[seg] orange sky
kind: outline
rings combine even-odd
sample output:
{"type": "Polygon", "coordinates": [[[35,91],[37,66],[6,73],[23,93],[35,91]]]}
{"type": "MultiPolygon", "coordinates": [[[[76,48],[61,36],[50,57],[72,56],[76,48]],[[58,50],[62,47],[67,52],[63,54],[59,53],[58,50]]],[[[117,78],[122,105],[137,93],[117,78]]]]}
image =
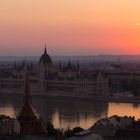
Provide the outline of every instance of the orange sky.
{"type": "Polygon", "coordinates": [[[40,55],[46,41],[50,54],[57,55],[83,55],[106,54],[140,54],[140,0],[75,0],[10,0],[0,0],[0,55],[40,55]]]}

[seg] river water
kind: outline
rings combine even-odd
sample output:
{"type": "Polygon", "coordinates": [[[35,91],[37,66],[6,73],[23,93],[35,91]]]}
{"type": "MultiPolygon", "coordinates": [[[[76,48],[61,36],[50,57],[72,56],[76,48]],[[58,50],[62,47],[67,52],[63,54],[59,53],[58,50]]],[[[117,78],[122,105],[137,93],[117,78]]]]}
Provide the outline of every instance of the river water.
{"type": "MultiPolygon", "coordinates": [[[[135,116],[136,119],[140,118],[140,105],[138,104],[124,103],[116,103],[108,102],[80,100],[68,99],[58,99],[56,98],[52,99],[40,97],[33,97],[32,100],[33,107],[34,109],[37,114],[42,116],[45,121],[51,121],[54,125],[55,128],[62,128],[67,129],[68,127],[71,128],[78,126],[80,126],[85,129],[89,128],[98,120],[103,117],[108,116],[108,117],[113,115],[126,116],[124,115],[131,116],[135,116]]],[[[23,104],[23,97],[17,96],[0,96],[0,114],[3,114],[8,115],[12,117],[16,117],[20,112],[23,104]]]]}

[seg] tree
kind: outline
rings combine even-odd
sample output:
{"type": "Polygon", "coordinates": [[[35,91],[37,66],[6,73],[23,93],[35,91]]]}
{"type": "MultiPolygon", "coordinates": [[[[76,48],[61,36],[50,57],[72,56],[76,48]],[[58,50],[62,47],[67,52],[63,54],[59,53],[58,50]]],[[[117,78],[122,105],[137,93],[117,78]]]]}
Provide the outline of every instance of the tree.
{"type": "Polygon", "coordinates": [[[72,130],[69,129],[64,132],[64,137],[70,137],[74,136],[74,134],[72,130]]]}
{"type": "Polygon", "coordinates": [[[48,136],[56,136],[58,134],[58,130],[54,128],[54,125],[52,123],[48,121],[46,124],[46,128],[48,133],[48,136]]]}
{"type": "Polygon", "coordinates": [[[72,130],[74,134],[75,134],[84,130],[83,128],[79,127],[74,127],[76,128],[72,128],[74,129],[72,130]]]}

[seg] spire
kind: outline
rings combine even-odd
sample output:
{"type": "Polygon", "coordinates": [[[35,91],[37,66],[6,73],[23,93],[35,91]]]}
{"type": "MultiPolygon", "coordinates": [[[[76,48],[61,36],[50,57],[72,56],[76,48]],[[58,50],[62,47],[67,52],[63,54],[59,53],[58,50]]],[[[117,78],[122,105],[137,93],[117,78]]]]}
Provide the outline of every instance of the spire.
{"type": "Polygon", "coordinates": [[[17,67],[17,64],[15,60],[14,64],[14,68],[16,71],[17,67]]]}
{"type": "Polygon", "coordinates": [[[24,69],[28,67],[24,66],[28,63],[27,62],[26,56],[25,56],[22,62],[22,68],[24,69]]]}
{"type": "Polygon", "coordinates": [[[71,67],[71,61],[69,59],[68,66],[69,67],[71,67]]]}
{"type": "Polygon", "coordinates": [[[22,68],[24,68],[25,64],[25,58],[22,62],[22,68]]]}
{"type": "Polygon", "coordinates": [[[25,81],[25,101],[30,103],[31,101],[30,91],[30,87],[29,83],[28,74],[26,72],[25,81]]]}
{"type": "Polygon", "coordinates": [[[27,66],[26,60],[24,58],[22,65],[23,73],[22,77],[23,76],[24,79],[27,72],[28,69],[27,66]]]}
{"type": "Polygon", "coordinates": [[[45,46],[44,53],[46,54],[47,53],[46,44],[45,42],[45,46]]]}
{"type": "Polygon", "coordinates": [[[30,67],[32,71],[33,68],[33,62],[31,60],[30,67]]]}
{"type": "Polygon", "coordinates": [[[62,64],[60,59],[59,68],[60,71],[62,68],[62,64]]]}
{"type": "Polygon", "coordinates": [[[79,63],[79,60],[78,60],[77,65],[77,69],[78,71],[80,67],[79,63]]]}

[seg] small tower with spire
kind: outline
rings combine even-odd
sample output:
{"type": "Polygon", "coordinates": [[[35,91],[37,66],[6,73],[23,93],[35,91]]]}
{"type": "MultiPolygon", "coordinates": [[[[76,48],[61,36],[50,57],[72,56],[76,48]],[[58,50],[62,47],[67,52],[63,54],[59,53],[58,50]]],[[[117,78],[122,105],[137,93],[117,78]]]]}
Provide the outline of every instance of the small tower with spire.
{"type": "Polygon", "coordinates": [[[79,71],[80,67],[79,60],[77,63],[77,71],[79,71]]]}
{"type": "Polygon", "coordinates": [[[62,64],[60,59],[59,65],[59,69],[61,72],[62,68],[62,64]]]}
{"type": "Polygon", "coordinates": [[[15,60],[14,65],[14,70],[18,69],[17,68],[17,64],[15,60]]]}
{"type": "Polygon", "coordinates": [[[18,117],[17,118],[20,123],[20,134],[23,135],[46,135],[47,133],[47,131],[46,131],[44,123],[35,113],[31,103],[30,86],[29,80],[28,77],[27,71],[25,71],[24,74],[25,74],[24,77],[25,75],[24,85],[25,89],[24,90],[25,93],[24,98],[24,103],[21,111],[18,117]]]}
{"type": "Polygon", "coordinates": [[[44,54],[47,54],[46,43],[45,44],[44,54]]]}
{"type": "Polygon", "coordinates": [[[69,59],[68,64],[69,69],[71,66],[71,61],[69,59]]]}
{"type": "Polygon", "coordinates": [[[24,90],[25,94],[25,102],[31,103],[31,98],[30,91],[30,87],[29,83],[28,74],[26,73],[24,82],[25,90],[24,88],[25,92],[24,90]]]}

